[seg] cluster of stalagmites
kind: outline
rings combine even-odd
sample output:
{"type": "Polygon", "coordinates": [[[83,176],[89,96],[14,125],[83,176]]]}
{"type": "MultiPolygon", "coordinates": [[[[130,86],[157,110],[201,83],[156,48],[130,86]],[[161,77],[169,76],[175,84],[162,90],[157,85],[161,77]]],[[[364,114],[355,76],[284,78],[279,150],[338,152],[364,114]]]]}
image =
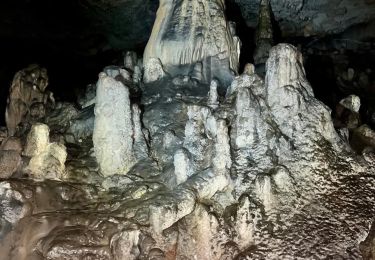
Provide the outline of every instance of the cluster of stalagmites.
{"type": "MultiPolygon", "coordinates": [[[[0,253],[7,259],[284,259],[336,258],[360,258],[359,244],[368,233],[375,213],[374,148],[375,133],[368,126],[361,126],[358,115],[360,100],[354,95],[339,102],[332,121],[330,109],[315,98],[304,71],[302,57],[295,47],[287,44],[279,44],[271,49],[265,65],[265,77],[258,76],[252,64],[247,64],[242,75],[237,75],[239,41],[234,34],[233,24],[226,23],[224,16],[224,2],[218,1],[161,1],[154,29],[142,62],[132,51],[126,54],[123,67],[109,66],[100,73],[97,84],[88,86],[76,105],[60,102],[48,106],[49,93],[45,92],[48,80],[45,70],[33,66],[17,74],[10,92],[7,110],[8,135],[1,134],[0,159],[0,198],[0,253]],[[348,144],[359,143],[356,156],[348,144]],[[34,116],[34,107],[40,108],[34,116]]],[[[264,20],[259,23],[269,23],[269,14],[264,4],[264,20]]],[[[269,41],[268,34],[259,33],[259,39],[269,41]]],[[[368,241],[366,250],[373,245],[368,241]]],[[[266,62],[262,56],[259,64],[266,62]]]]}
{"type": "MultiPolygon", "coordinates": [[[[0,150],[0,165],[2,178],[29,176],[33,179],[59,179],[65,182],[28,185],[28,182],[2,181],[0,187],[0,195],[2,202],[2,223],[0,251],[11,259],[41,259],[37,256],[49,259],[182,259],[243,259],[247,257],[277,259],[292,257],[298,249],[303,257],[310,257],[312,252],[300,248],[282,232],[291,228],[286,224],[324,190],[333,190],[332,181],[342,175],[356,175],[370,170],[374,157],[370,150],[374,148],[374,131],[359,124],[357,118],[360,102],[356,96],[351,96],[339,103],[335,116],[335,124],[340,130],[337,134],[328,108],[314,97],[312,89],[305,77],[301,54],[292,45],[280,44],[271,49],[267,63],[265,78],[258,76],[253,65],[246,65],[244,73],[236,77],[227,89],[225,97],[219,95],[220,80],[212,80],[207,86],[188,75],[171,78],[164,71],[160,60],[155,59],[152,67],[144,68],[144,84],[139,84],[141,77],[139,62],[133,54],[127,53],[124,67],[107,67],[100,73],[96,87],[90,86],[80,100],[81,110],[68,103],[58,103],[44,118],[42,122],[32,124],[26,138],[18,133],[3,139],[0,150]],[[84,152],[85,137],[92,135],[93,144],[86,151],[91,159],[81,159],[80,164],[66,159],[71,145],[81,146],[80,152],[84,152]],[[361,136],[364,159],[360,162],[350,155],[349,136],[361,136]],[[133,103],[131,95],[142,91],[142,104],[133,103]],[[90,180],[85,175],[85,166],[99,176],[90,180]],[[71,173],[82,174],[81,184],[77,184],[71,173]],[[17,233],[30,239],[17,242],[17,233]],[[37,224],[37,211],[45,224],[37,224]],[[79,135],[86,126],[87,133],[79,135]],[[47,201],[54,198],[53,206],[47,201]],[[96,166],[88,166],[93,161],[96,166]],[[98,190],[105,195],[96,194],[98,190]]],[[[350,238],[346,232],[337,235],[332,254],[345,252],[349,242],[357,252],[361,238],[350,238]]],[[[372,218],[369,212],[357,223],[349,216],[346,221],[365,233],[372,218]]],[[[370,194],[362,203],[373,205],[375,198],[370,194]]],[[[335,180],[336,185],[340,186],[341,181],[335,180]]]]}

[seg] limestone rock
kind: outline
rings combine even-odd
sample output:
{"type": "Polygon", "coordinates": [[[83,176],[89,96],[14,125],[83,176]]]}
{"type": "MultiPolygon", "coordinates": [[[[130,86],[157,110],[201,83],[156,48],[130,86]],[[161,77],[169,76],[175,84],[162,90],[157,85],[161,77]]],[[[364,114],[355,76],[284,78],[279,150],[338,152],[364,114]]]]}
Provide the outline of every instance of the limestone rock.
{"type": "Polygon", "coordinates": [[[40,154],[47,149],[47,148],[49,144],[49,128],[47,125],[38,123],[38,124],[33,125],[27,137],[26,147],[25,148],[24,155],[30,157],[40,154]]]}
{"type": "Polygon", "coordinates": [[[45,115],[45,107],[48,101],[51,101],[54,105],[54,99],[51,92],[46,91],[46,87],[48,86],[48,78],[46,69],[34,64],[27,67],[27,68],[16,73],[9,91],[9,95],[7,103],[6,114],[6,122],[8,130],[8,135],[13,136],[16,132],[17,128],[21,122],[32,123],[36,121],[40,121],[45,115]]]}
{"type": "Polygon", "coordinates": [[[339,103],[344,107],[348,109],[353,112],[358,113],[361,105],[360,99],[358,96],[354,95],[351,95],[346,98],[341,100],[339,103]]]}
{"type": "MultiPolygon", "coordinates": [[[[360,243],[367,237],[365,244],[372,247],[375,207],[374,148],[361,146],[356,156],[338,136],[333,126],[329,109],[316,99],[304,73],[301,56],[294,46],[282,44],[271,49],[265,82],[249,66],[248,71],[235,78],[226,94],[214,110],[211,106],[218,100],[215,90],[207,97],[208,85],[192,80],[190,76],[166,77],[149,85],[143,90],[141,105],[131,104],[126,84],[132,81],[128,70],[121,75],[120,67],[109,67],[99,76],[94,141],[95,152],[102,152],[97,161],[108,168],[106,160],[131,169],[123,172],[115,170],[106,178],[92,178],[89,185],[79,178],[67,182],[50,180],[1,180],[0,185],[0,251],[6,259],[185,259],[295,259],[328,258],[361,259],[360,243]]],[[[69,144],[69,164],[74,161],[74,171],[89,175],[99,173],[96,162],[87,160],[91,147],[89,142],[69,144]]],[[[359,128],[361,137],[371,143],[373,132],[367,125],[359,128]]],[[[47,156],[33,155],[29,164],[36,158],[45,165],[54,160],[47,156]]],[[[52,157],[60,156],[49,142],[45,141],[52,157]]],[[[44,174],[55,170],[56,164],[43,169],[44,174]]],[[[350,140],[357,136],[354,129],[350,140]]],[[[33,143],[30,147],[44,147],[33,143]]]]}
{"type": "Polygon", "coordinates": [[[0,214],[0,221],[2,225],[1,235],[5,235],[7,229],[11,228],[13,224],[15,224],[21,219],[26,216],[28,212],[28,207],[24,204],[25,200],[23,194],[19,191],[13,188],[11,183],[7,181],[0,182],[0,197],[1,201],[0,214]]]}
{"type": "Polygon", "coordinates": [[[82,109],[83,109],[92,105],[95,104],[96,89],[96,85],[95,84],[91,84],[87,86],[85,90],[82,94],[78,96],[78,100],[77,100],[82,109]]]}
{"type": "Polygon", "coordinates": [[[219,103],[219,99],[217,89],[218,91],[218,82],[216,80],[212,80],[210,86],[210,88],[208,96],[208,100],[207,102],[208,106],[212,108],[212,109],[216,109],[218,107],[219,103]]]}
{"type": "Polygon", "coordinates": [[[49,143],[49,129],[47,125],[41,124],[36,124],[32,126],[32,127],[28,135],[24,155],[31,158],[26,169],[34,178],[41,179],[63,179],[65,172],[65,163],[67,156],[66,149],[64,145],[57,143],[49,143]]]}
{"type": "Polygon", "coordinates": [[[10,150],[17,151],[20,155],[23,149],[22,144],[20,138],[14,137],[9,137],[5,139],[4,139],[0,146],[0,150],[10,150]]]}
{"type": "Polygon", "coordinates": [[[0,143],[8,137],[7,128],[5,127],[0,127],[0,143]]]}
{"type": "Polygon", "coordinates": [[[133,81],[135,84],[139,84],[142,80],[142,71],[140,67],[139,66],[135,66],[134,68],[133,77],[133,81]]]}
{"type": "Polygon", "coordinates": [[[186,181],[192,174],[192,169],[191,164],[187,150],[181,149],[175,153],[173,162],[174,164],[174,171],[176,178],[176,184],[178,185],[186,181]]]}
{"type": "Polygon", "coordinates": [[[363,125],[354,130],[353,135],[353,136],[350,142],[352,147],[358,152],[360,153],[367,147],[371,147],[369,148],[375,149],[375,131],[371,129],[368,125],[363,125]]]}
{"type": "Polygon", "coordinates": [[[135,230],[131,231],[124,231],[120,233],[114,235],[111,240],[112,249],[115,255],[115,259],[118,260],[125,259],[134,260],[138,259],[140,253],[138,248],[139,244],[139,240],[140,234],[139,230],[135,230]]]}
{"type": "Polygon", "coordinates": [[[19,152],[14,150],[0,150],[0,178],[8,178],[12,176],[20,167],[22,163],[22,160],[19,152]]]}
{"type": "Polygon", "coordinates": [[[149,83],[157,81],[161,79],[165,76],[165,74],[162,63],[161,63],[160,59],[156,58],[151,58],[146,61],[144,68],[144,72],[143,79],[144,83],[149,83]]]}
{"type": "Polygon", "coordinates": [[[116,174],[126,174],[137,161],[148,157],[148,146],[146,140],[145,132],[142,127],[141,116],[141,111],[136,104],[131,105],[129,89],[125,84],[130,82],[124,78],[128,75],[121,69],[107,68],[104,72],[99,75],[99,80],[97,84],[97,93],[95,105],[95,117],[93,135],[93,139],[95,154],[101,170],[101,173],[106,177],[116,174]]]}
{"type": "Polygon", "coordinates": [[[69,127],[64,134],[65,140],[70,143],[78,143],[84,139],[91,137],[93,133],[94,127],[95,116],[94,113],[94,108],[91,106],[83,109],[79,111],[77,115],[70,122],[69,127]]]}
{"type": "Polygon", "coordinates": [[[255,73],[255,68],[253,64],[249,63],[247,63],[244,68],[243,74],[251,75],[255,73]]]}
{"type": "MultiPolygon", "coordinates": [[[[311,134],[316,135],[321,135],[332,143],[337,143],[337,135],[333,127],[329,109],[322,103],[315,98],[311,87],[306,78],[303,66],[302,56],[295,47],[285,44],[280,44],[271,49],[269,58],[266,65],[267,70],[266,79],[267,96],[266,100],[277,123],[281,132],[285,134],[289,137],[300,139],[303,135],[296,134],[304,132],[304,127],[309,121],[313,123],[315,130],[311,129],[311,134]],[[307,116],[301,119],[301,110],[307,116]]],[[[311,139],[315,137],[310,136],[311,139]]]]}
{"type": "Polygon", "coordinates": [[[133,148],[134,154],[137,159],[146,158],[148,157],[148,148],[142,127],[141,118],[141,111],[137,104],[133,104],[132,107],[132,117],[133,129],[132,127],[133,133],[133,148]]]}
{"type": "Polygon", "coordinates": [[[125,55],[124,62],[124,66],[125,68],[131,70],[129,71],[134,71],[137,64],[137,55],[136,53],[131,51],[127,51],[125,55]]]}
{"type": "Polygon", "coordinates": [[[95,118],[93,136],[95,155],[100,166],[101,171],[104,176],[108,176],[116,174],[124,174],[134,165],[134,156],[132,148],[133,140],[132,121],[129,94],[129,89],[119,81],[108,75],[103,72],[99,76],[99,80],[97,84],[95,110],[95,118]]]}
{"type": "Polygon", "coordinates": [[[228,174],[232,164],[230,148],[230,139],[228,133],[228,128],[225,120],[222,119],[217,121],[216,128],[217,126],[216,135],[216,140],[214,146],[214,155],[212,159],[212,161],[213,167],[217,175],[218,174],[228,174]]]}
{"type": "Polygon", "coordinates": [[[57,102],[55,107],[46,117],[44,121],[48,125],[50,130],[54,132],[61,133],[65,133],[70,126],[72,121],[77,117],[79,112],[77,108],[71,103],[67,102],[57,102]]]}
{"type": "Polygon", "coordinates": [[[148,43],[144,53],[145,70],[150,59],[158,58],[163,65],[165,70],[174,77],[179,74],[188,75],[196,63],[201,62],[203,66],[203,81],[208,83],[215,77],[219,79],[226,86],[232,78],[232,71],[237,74],[238,64],[238,43],[234,42],[233,36],[230,31],[230,27],[225,18],[225,3],[221,0],[210,1],[202,0],[192,2],[187,0],[181,1],[168,1],[164,0],[160,2],[155,23],[148,43]]]}
{"type": "Polygon", "coordinates": [[[255,242],[255,232],[257,228],[257,223],[260,219],[259,212],[254,212],[250,200],[247,196],[243,196],[240,200],[237,210],[237,214],[235,222],[235,230],[237,231],[236,242],[239,246],[240,249],[246,248],[255,242]]]}

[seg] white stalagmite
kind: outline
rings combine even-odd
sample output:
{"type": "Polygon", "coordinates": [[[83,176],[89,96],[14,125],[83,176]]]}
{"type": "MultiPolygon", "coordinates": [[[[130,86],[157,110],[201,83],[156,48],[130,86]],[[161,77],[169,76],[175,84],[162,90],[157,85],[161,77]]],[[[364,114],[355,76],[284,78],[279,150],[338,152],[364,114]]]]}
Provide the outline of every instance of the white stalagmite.
{"type": "Polygon", "coordinates": [[[116,174],[126,174],[129,169],[134,165],[134,156],[132,147],[133,143],[133,135],[132,118],[128,88],[120,82],[104,73],[100,73],[97,85],[95,109],[95,119],[93,135],[93,140],[96,157],[100,167],[101,172],[104,176],[108,176],[116,174]]]}
{"type": "Polygon", "coordinates": [[[217,128],[216,141],[214,147],[216,148],[214,148],[213,165],[215,172],[219,174],[224,174],[228,173],[232,163],[230,153],[230,141],[228,133],[228,128],[226,123],[225,120],[218,120],[217,124],[217,128]]]}
{"type": "Polygon", "coordinates": [[[270,50],[270,56],[266,64],[267,74],[266,72],[265,84],[267,91],[266,101],[278,125],[280,130],[290,138],[303,139],[305,138],[303,134],[307,124],[314,125],[309,138],[313,138],[312,135],[322,135],[332,143],[336,143],[338,137],[332,123],[330,109],[321,102],[315,99],[313,91],[307,79],[303,65],[303,58],[301,53],[294,46],[287,44],[279,44],[270,50]],[[306,115],[301,118],[302,114],[306,115]]]}
{"type": "Polygon", "coordinates": [[[217,108],[219,104],[217,88],[218,88],[218,81],[216,80],[212,80],[210,86],[210,88],[208,96],[208,106],[212,108],[212,109],[216,109],[217,108]]]}

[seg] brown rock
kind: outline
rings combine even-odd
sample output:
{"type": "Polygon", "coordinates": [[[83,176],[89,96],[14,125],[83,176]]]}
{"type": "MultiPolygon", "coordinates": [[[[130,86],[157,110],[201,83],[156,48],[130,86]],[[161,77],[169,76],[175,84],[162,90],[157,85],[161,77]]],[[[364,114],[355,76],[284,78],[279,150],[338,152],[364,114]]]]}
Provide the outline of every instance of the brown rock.
{"type": "Polygon", "coordinates": [[[8,178],[12,176],[12,174],[16,172],[21,165],[22,161],[21,157],[18,151],[6,150],[4,151],[0,151],[0,178],[8,178]]]}
{"type": "Polygon", "coordinates": [[[7,151],[16,151],[20,154],[22,151],[22,146],[21,141],[19,138],[15,137],[9,137],[5,139],[4,139],[0,147],[0,150],[7,151]]]}

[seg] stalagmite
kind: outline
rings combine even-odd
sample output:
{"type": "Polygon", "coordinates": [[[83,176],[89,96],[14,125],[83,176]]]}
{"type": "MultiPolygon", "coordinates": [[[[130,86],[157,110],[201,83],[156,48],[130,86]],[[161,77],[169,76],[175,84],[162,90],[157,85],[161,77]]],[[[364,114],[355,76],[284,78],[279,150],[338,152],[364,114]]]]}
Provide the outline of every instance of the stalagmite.
{"type": "Polygon", "coordinates": [[[215,109],[217,108],[219,104],[218,95],[218,82],[216,80],[212,80],[210,85],[210,89],[208,95],[208,99],[207,103],[210,108],[215,109]]]}
{"type": "Polygon", "coordinates": [[[100,166],[101,171],[104,176],[108,176],[116,174],[126,174],[129,169],[134,165],[134,156],[132,147],[133,141],[133,133],[131,108],[128,88],[120,82],[104,73],[100,73],[97,85],[95,108],[95,117],[93,137],[94,148],[96,157],[100,166]]]}
{"type": "Polygon", "coordinates": [[[67,156],[66,146],[58,143],[50,143],[49,138],[49,129],[47,125],[38,123],[38,124],[33,125],[27,137],[27,141],[24,153],[24,155],[30,157],[30,161],[26,169],[34,178],[41,179],[63,179],[65,172],[65,163],[67,156]]]}

